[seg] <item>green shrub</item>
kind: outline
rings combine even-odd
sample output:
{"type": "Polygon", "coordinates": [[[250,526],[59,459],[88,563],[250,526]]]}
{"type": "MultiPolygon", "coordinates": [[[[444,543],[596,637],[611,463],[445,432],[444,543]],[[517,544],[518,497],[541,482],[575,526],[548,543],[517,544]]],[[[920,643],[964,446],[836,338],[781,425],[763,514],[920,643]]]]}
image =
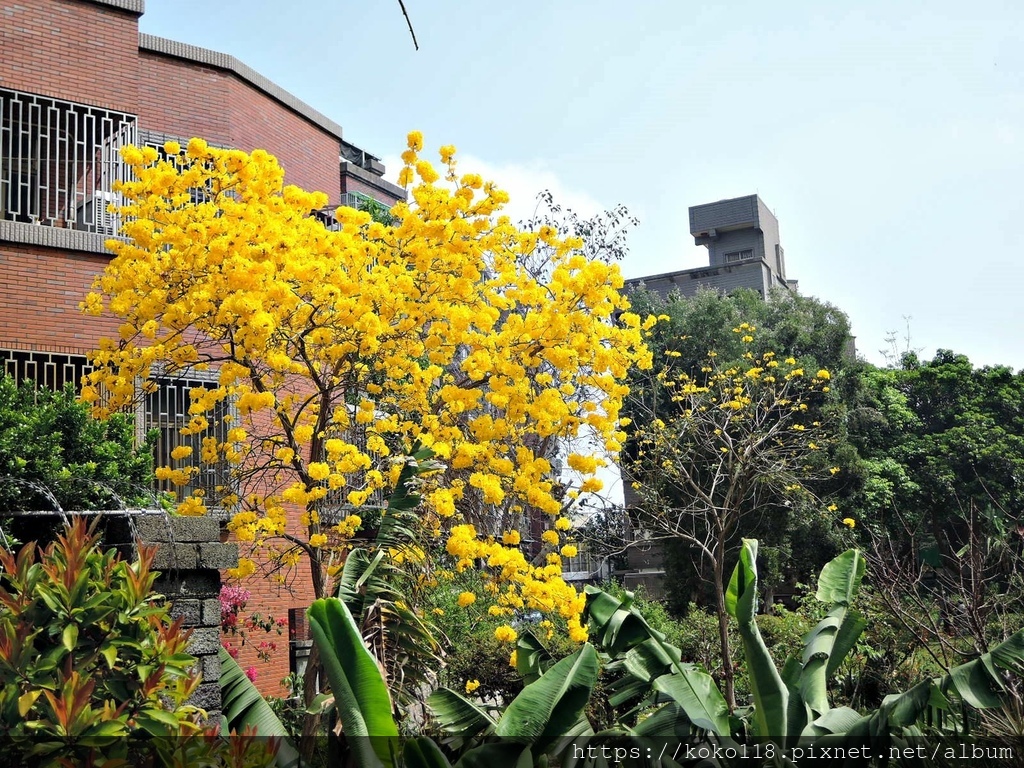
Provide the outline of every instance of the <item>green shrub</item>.
{"type": "Polygon", "coordinates": [[[78,402],[71,386],[60,392],[37,389],[28,384],[19,386],[8,376],[0,375],[0,511],[35,509],[52,509],[54,499],[66,510],[113,508],[148,496],[152,469],[152,457],[146,450],[136,451],[133,421],[128,415],[117,414],[105,421],[93,420],[87,406],[78,402]],[[40,491],[41,487],[53,495],[50,500],[40,491]]]}
{"type": "MultiPolygon", "coordinates": [[[[200,732],[201,711],[185,703],[199,681],[194,658],[185,652],[187,637],[179,621],[169,622],[168,608],[152,590],[156,574],[150,570],[154,550],[143,548],[136,563],[123,562],[113,551],[103,552],[80,518],[40,553],[34,542],[24,546],[17,556],[0,550],[0,748],[9,764],[51,764],[90,765],[97,759],[128,758],[133,741],[126,737],[140,734],[160,742],[160,751],[170,754],[184,747],[180,737],[200,732]]],[[[189,749],[202,748],[203,739],[195,739],[189,749]]]]}

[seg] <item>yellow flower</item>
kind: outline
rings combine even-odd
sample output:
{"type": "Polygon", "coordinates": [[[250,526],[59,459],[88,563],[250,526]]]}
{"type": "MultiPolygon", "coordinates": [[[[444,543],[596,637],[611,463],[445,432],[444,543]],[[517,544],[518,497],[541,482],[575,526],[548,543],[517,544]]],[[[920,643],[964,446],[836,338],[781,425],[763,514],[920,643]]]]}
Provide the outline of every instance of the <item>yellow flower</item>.
{"type": "Polygon", "coordinates": [[[328,478],[330,474],[330,469],[327,464],[320,462],[314,462],[309,464],[307,470],[310,478],[317,482],[328,478]]]}
{"type": "Polygon", "coordinates": [[[227,570],[228,576],[233,579],[239,580],[247,578],[253,574],[256,569],[254,561],[248,558],[240,558],[238,566],[227,570]]]}
{"type": "Polygon", "coordinates": [[[816,375],[817,378],[825,380],[830,380],[831,376],[829,371],[825,369],[820,369],[816,375]]]}
{"type": "Polygon", "coordinates": [[[578,553],[577,547],[573,545],[566,545],[561,548],[560,552],[563,557],[569,558],[576,557],[578,553]]]}
{"type": "Polygon", "coordinates": [[[319,548],[324,546],[327,542],[327,536],[322,533],[318,533],[312,535],[309,540],[310,546],[314,548],[319,548]]]}
{"type": "Polygon", "coordinates": [[[468,680],[465,685],[465,691],[468,695],[474,692],[480,687],[480,682],[475,679],[471,680],[468,680]]]}
{"type": "Polygon", "coordinates": [[[545,530],[541,536],[542,541],[548,544],[553,545],[557,545],[559,542],[559,536],[557,531],[553,530],[545,530]]]}
{"type": "Polygon", "coordinates": [[[842,523],[852,529],[856,526],[856,521],[852,518],[847,517],[843,519],[842,523]]]}
{"type": "Polygon", "coordinates": [[[555,520],[555,528],[562,531],[568,531],[571,527],[571,522],[568,518],[562,517],[555,520]]]}
{"type": "Polygon", "coordinates": [[[517,640],[518,636],[517,632],[510,626],[506,625],[502,625],[497,628],[494,633],[494,637],[500,642],[514,642],[517,640]]]}
{"type": "Polygon", "coordinates": [[[517,668],[517,650],[513,650],[510,656],[509,665],[513,668],[517,668]]]}
{"type": "Polygon", "coordinates": [[[457,599],[457,603],[459,607],[467,607],[475,602],[477,598],[475,594],[469,591],[465,591],[460,593],[457,599]]]}
{"type": "Polygon", "coordinates": [[[192,455],[194,449],[190,446],[184,445],[180,445],[171,450],[171,458],[177,460],[183,459],[192,455]]]}
{"type": "Polygon", "coordinates": [[[588,632],[586,628],[578,625],[574,625],[569,627],[569,635],[571,640],[581,643],[586,641],[588,638],[588,632]]]}

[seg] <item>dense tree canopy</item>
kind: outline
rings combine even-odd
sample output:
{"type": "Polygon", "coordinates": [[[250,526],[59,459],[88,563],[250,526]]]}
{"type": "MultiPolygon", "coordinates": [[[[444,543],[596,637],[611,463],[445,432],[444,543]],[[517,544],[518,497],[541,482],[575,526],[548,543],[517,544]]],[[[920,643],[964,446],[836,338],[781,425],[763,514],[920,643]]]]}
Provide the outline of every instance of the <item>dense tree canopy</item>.
{"type": "Polygon", "coordinates": [[[940,349],[931,361],[920,361],[914,356],[905,356],[902,367],[865,370],[861,403],[851,411],[851,440],[864,460],[866,470],[863,491],[853,499],[874,526],[895,533],[924,533],[934,542],[943,538],[972,505],[993,510],[1008,533],[1022,523],[1021,505],[1024,500],[1024,375],[1002,366],[975,368],[966,356],[940,349]]]}
{"type": "MultiPolygon", "coordinates": [[[[399,181],[411,187],[411,200],[393,207],[394,224],[374,221],[368,213],[340,207],[333,228],[311,214],[327,205],[326,196],[284,185],[282,168],[267,153],[214,150],[201,141],[165,145],[166,161],[150,148],[123,153],[138,178],[121,188],[128,200],[124,241],[110,241],[115,257],[83,304],[88,313],[110,312],[122,319],[120,338],[106,341],[95,357],[96,371],[84,394],[102,413],[136,398],[135,381],[209,371],[209,386],[192,388],[188,434],[203,434],[225,402],[238,414],[225,438],[206,437],[199,451],[183,445],[172,454],[173,465],[156,468],[157,476],[186,487],[203,467],[227,461],[233,468],[233,483],[193,493],[179,502],[179,513],[200,514],[213,504],[231,510],[234,534],[292,564],[309,557],[315,594],[321,597],[364,518],[381,514],[379,499],[393,491],[404,461],[422,447],[432,451],[437,471],[421,475],[425,543],[444,542],[458,569],[483,561],[493,573],[500,607],[549,611],[578,635],[582,600],[561,577],[560,554],[567,535],[561,488],[552,463],[552,446],[587,429],[612,451],[620,445],[619,416],[628,368],[649,363],[638,315],[630,313],[616,266],[582,256],[580,239],[561,239],[552,226],[522,232],[497,214],[508,195],[474,174],[457,175],[453,147],[441,147],[446,181],[420,155],[422,135],[412,132],[399,181]],[[523,554],[519,529],[525,516],[539,521],[544,550],[539,568],[523,554]]],[[[578,491],[595,488],[599,458],[569,452],[578,491]]]]}

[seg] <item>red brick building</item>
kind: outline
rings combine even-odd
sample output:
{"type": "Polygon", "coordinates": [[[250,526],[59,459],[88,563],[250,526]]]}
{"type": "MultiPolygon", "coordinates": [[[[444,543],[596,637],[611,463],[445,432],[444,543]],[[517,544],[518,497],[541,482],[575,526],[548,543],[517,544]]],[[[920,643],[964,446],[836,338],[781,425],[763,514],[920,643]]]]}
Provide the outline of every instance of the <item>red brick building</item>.
{"type": "MultiPolygon", "coordinates": [[[[87,367],[86,356],[103,336],[117,336],[116,321],[83,316],[77,305],[110,257],[103,242],[118,231],[118,220],[106,207],[117,199],[112,185],[126,174],[117,150],[127,144],[161,145],[171,139],[183,142],[196,135],[216,146],[268,150],[283,163],[289,183],[327,193],[333,205],[352,205],[368,196],[389,206],[405,192],[382,178],[384,168],[377,158],[343,140],[341,127],[231,56],[139,32],[144,0],[0,0],[0,362],[9,373],[53,388],[78,379],[87,367]]],[[[140,433],[158,427],[164,436],[158,449],[165,452],[186,418],[188,390],[196,381],[168,381],[139,408],[140,433]]],[[[249,606],[278,617],[309,604],[309,595],[268,586],[249,606]]],[[[287,637],[273,637],[279,647],[270,664],[260,666],[261,681],[276,684],[289,670],[287,637]]],[[[308,579],[297,578],[296,586],[308,586],[308,579]]]]}

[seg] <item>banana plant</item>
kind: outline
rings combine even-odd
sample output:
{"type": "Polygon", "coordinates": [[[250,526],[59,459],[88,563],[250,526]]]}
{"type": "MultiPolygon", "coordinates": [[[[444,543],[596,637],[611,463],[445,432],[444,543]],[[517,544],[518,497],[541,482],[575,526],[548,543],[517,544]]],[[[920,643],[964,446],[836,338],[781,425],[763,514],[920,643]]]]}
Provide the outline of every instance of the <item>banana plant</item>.
{"type": "MultiPolygon", "coordinates": [[[[964,724],[958,716],[958,704],[978,709],[999,706],[1004,691],[1003,673],[1024,674],[1024,629],[986,654],[954,669],[944,677],[924,681],[908,691],[887,697],[880,708],[865,715],[848,707],[831,707],[827,684],[865,629],[865,619],[852,607],[865,572],[865,560],[859,551],[849,550],[825,565],[819,577],[816,599],[829,607],[827,615],[805,636],[803,653],[777,667],[757,627],[758,589],[756,540],[744,540],[726,595],[726,608],[736,621],[743,644],[753,702],[748,724],[729,716],[721,692],[707,673],[680,660],[678,649],[665,642],[661,634],[651,629],[632,605],[629,593],[623,602],[595,587],[587,587],[587,619],[598,646],[607,657],[606,670],[618,675],[608,701],[614,706],[635,705],[624,717],[653,713],[640,726],[667,738],[687,739],[686,727],[697,730],[689,735],[723,744],[744,736],[775,742],[780,748],[808,742],[823,746],[849,743],[870,744],[881,749],[908,736],[920,735],[919,722],[927,713],[953,731],[964,724]]],[[[626,724],[622,727],[631,732],[640,731],[626,724]]]]}
{"type": "MultiPolygon", "coordinates": [[[[591,733],[583,712],[598,676],[598,658],[593,646],[586,644],[579,651],[557,662],[524,688],[499,717],[453,690],[441,688],[429,697],[428,703],[443,731],[459,738],[448,741],[457,750],[464,748],[455,768],[504,765],[534,766],[534,755],[556,754],[573,738],[591,733]]],[[[436,743],[427,738],[409,739],[400,749],[398,728],[392,714],[391,699],[379,665],[369,650],[346,604],[335,597],[315,601],[308,611],[312,633],[333,693],[336,711],[357,768],[452,768],[449,762],[436,743]]]]}
{"type": "Polygon", "coordinates": [[[533,678],[497,718],[485,707],[448,688],[440,688],[428,698],[427,703],[440,727],[448,736],[447,745],[463,752],[455,768],[502,765],[533,764],[532,759],[543,755],[556,756],[566,751],[572,740],[593,735],[593,730],[583,714],[599,674],[598,656],[593,646],[587,643],[577,652],[556,662],[533,678]]]}
{"type": "Polygon", "coordinates": [[[221,732],[226,734],[252,732],[263,738],[272,738],[276,744],[275,765],[279,768],[297,768],[299,761],[298,752],[289,740],[287,730],[260,692],[225,648],[220,648],[219,653],[221,668],[220,680],[222,701],[222,715],[221,732]]]}
{"type": "Polygon", "coordinates": [[[607,657],[606,671],[616,680],[611,686],[610,704],[616,707],[631,704],[627,717],[631,718],[641,713],[649,713],[656,704],[671,701],[674,706],[665,712],[658,711],[659,723],[672,721],[668,713],[674,713],[675,721],[671,728],[675,732],[687,732],[690,727],[710,732],[720,737],[728,737],[733,729],[726,701],[710,675],[698,665],[682,661],[680,650],[667,642],[662,634],[651,628],[632,604],[632,595],[628,592],[625,600],[621,600],[589,584],[585,589],[587,599],[586,618],[598,646],[607,657]]]}
{"type": "Polygon", "coordinates": [[[392,553],[412,550],[417,544],[417,518],[415,511],[420,501],[417,479],[419,475],[434,468],[432,462],[433,450],[416,447],[405,463],[382,515],[377,534],[371,546],[355,548],[348,553],[338,578],[336,595],[343,601],[359,627],[363,637],[382,666],[386,681],[397,706],[407,706],[422,700],[422,690],[434,680],[433,672],[442,664],[437,628],[418,615],[409,607],[410,599],[400,588],[406,575],[393,560],[392,553]]]}
{"type": "Polygon", "coordinates": [[[833,709],[829,703],[827,684],[837,668],[856,643],[866,624],[862,616],[851,608],[864,574],[865,560],[858,550],[849,550],[826,564],[819,577],[816,600],[833,607],[805,638],[803,655],[788,660],[780,673],[757,628],[758,584],[756,565],[757,540],[745,539],[726,593],[726,608],[736,621],[746,656],[753,700],[753,735],[772,740],[784,747],[799,739],[822,735],[837,724],[859,716],[855,711],[847,708],[833,709]]]}
{"type": "Polygon", "coordinates": [[[866,715],[847,707],[831,707],[826,684],[856,643],[865,626],[864,618],[851,607],[865,572],[864,558],[857,550],[849,550],[825,565],[819,578],[816,600],[832,607],[826,616],[805,638],[802,656],[787,661],[780,675],[756,627],[757,589],[756,540],[745,540],[727,594],[727,606],[737,621],[746,654],[754,705],[753,735],[785,747],[800,742],[817,744],[868,743],[881,749],[908,736],[920,736],[919,722],[925,714],[935,715],[954,736],[964,726],[956,704],[978,709],[998,706],[1005,691],[1002,673],[1024,674],[1024,629],[979,658],[955,668],[943,677],[923,681],[906,692],[887,696],[880,708],[866,715]]]}
{"type": "Polygon", "coordinates": [[[392,714],[392,701],[378,662],[369,651],[351,614],[343,602],[337,598],[322,598],[313,602],[307,613],[312,634],[334,697],[334,705],[349,747],[358,766],[362,768],[394,768],[398,736],[398,729],[392,714]]]}

